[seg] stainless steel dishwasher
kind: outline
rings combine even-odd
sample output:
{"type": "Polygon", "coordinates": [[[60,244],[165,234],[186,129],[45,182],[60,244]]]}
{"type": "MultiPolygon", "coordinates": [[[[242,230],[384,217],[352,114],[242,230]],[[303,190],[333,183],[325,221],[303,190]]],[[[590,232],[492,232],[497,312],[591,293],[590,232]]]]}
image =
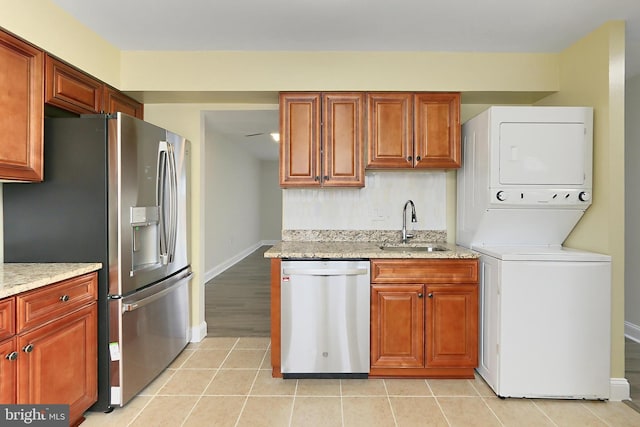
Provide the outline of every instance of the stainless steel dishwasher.
{"type": "Polygon", "coordinates": [[[366,378],[369,372],[370,336],[370,292],[369,261],[363,260],[334,261],[308,260],[286,260],[281,263],[281,371],[284,378],[366,378]]]}

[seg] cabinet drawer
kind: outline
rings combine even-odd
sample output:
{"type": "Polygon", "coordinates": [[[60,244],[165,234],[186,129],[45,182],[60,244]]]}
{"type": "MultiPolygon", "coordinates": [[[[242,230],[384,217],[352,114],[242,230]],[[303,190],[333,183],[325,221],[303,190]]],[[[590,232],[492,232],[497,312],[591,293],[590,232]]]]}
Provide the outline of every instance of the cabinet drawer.
{"type": "Polygon", "coordinates": [[[17,296],[17,321],[18,333],[45,323],[90,303],[97,299],[97,273],[91,273],[67,280],[48,286],[21,294],[17,296]]]}
{"type": "Polygon", "coordinates": [[[0,301],[0,341],[12,337],[15,333],[15,297],[10,297],[4,299],[0,301]]]}
{"type": "Polygon", "coordinates": [[[400,259],[371,260],[371,283],[378,283],[477,283],[478,279],[478,259],[414,259],[410,260],[400,259]]]}

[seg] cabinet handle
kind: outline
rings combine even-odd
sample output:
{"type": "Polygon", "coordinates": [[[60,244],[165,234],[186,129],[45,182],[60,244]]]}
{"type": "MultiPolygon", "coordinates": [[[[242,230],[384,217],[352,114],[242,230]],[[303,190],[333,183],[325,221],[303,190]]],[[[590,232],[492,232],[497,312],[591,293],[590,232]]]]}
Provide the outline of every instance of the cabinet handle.
{"type": "Polygon", "coordinates": [[[64,295],[60,296],[59,300],[63,302],[66,302],[70,300],[70,297],[67,295],[64,295]]]}
{"type": "Polygon", "coordinates": [[[423,298],[423,293],[418,293],[418,298],[423,298]]]}
{"type": "Polygon", "coordinates": [[[416,159],[418,161],[422,160],[421,159],[421,156],[417,156],[416,159]]]}
{"type": "Polygon", "coordinates": [[[28,353],[32,352],[34,348],[33,344],[27,344],[22,350],[24,351],[22,352],[28,353]]]}
{"type": "Polygon", "coordinates": [[[434,297],[433,296],[433,293],[429,293],[428,296],[430,298],[434,297]]]}
{"type": "Polygon", "coordinates": [[[12,361],[16,360],[18,356],[18,352],[14,351],[5,356],[6,359],[10,361],[12,361]]]}

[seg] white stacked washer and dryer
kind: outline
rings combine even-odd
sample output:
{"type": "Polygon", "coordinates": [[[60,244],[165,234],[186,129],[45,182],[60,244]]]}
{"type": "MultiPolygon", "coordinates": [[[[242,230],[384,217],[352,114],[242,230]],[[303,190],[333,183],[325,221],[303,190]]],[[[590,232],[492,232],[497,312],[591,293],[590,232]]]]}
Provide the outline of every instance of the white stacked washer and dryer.
{"type": "Polygon", "coordinates": [[[466,122],[462,127],[463,149],[463,166],[458,172],[457,244],[480,252],[480,348],[478,372],[499,397],[608,399],[610,391],[610,342],[611,260],[608,255],[566,248],[561,245],[592,202],[593,109],[585,107],[492,107],[466,122]]]}

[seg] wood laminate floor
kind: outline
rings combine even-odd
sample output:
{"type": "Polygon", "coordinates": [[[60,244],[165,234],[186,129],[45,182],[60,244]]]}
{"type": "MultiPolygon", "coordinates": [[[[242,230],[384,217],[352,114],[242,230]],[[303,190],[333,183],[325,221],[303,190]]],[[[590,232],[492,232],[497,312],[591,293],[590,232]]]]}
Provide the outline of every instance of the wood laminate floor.
{"type": "Polygon", "coordinates": [[[207,323],[207,336],[212,337],[270,337],[270,260],[264,258],[263,254],[271,246],[262,246],[248,256],[205,284],[205,319],[207,323]]]}
{"type": "Polygon", "coordinates": [[[629,406],[633,407],[636,411],[640,412],[640,344],[627,338],[625,341],[625,375],[630,385],[630,393],[631,401],[625,401],[629,406]]]}

